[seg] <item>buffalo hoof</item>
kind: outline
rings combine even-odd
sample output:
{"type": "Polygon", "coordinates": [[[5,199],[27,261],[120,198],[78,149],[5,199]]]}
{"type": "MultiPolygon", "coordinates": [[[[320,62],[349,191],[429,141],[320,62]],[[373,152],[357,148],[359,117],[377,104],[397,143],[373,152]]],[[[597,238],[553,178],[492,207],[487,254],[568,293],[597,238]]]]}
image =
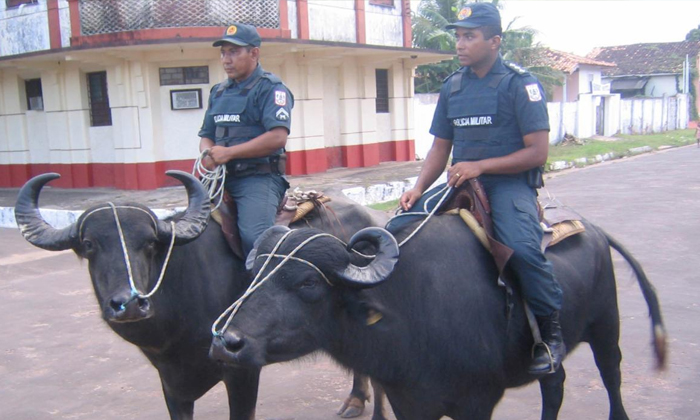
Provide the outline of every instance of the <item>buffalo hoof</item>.
{"type": "Polygon", "coordinates": [[[353,418],[361,416],[363,414],[365,406],[364,401],[356,397],[351,395],[344,402],[339,409],[336,414],[343,418],[353,418]]]}

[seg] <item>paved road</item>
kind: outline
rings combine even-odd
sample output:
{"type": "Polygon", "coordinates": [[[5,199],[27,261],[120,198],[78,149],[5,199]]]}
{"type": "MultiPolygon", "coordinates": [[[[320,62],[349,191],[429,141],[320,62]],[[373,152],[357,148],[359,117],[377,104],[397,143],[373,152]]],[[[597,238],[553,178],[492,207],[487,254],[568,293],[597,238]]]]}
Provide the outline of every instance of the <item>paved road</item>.
{"type": "MultiPolygon", "coordinates": [[[[621,240],[641,261],[658,291],[670,339],[670,368],[662,374],[653,372],[650,345],[650,330],[646,306],[628,268],[616,257],[622,325],[623,397],[631,419],[683,419],[700,418],[700,280],[696,252],[700,245],[700,162],[700,149],[689,147],[604,164],[558,176],[547,181],[548,191],[621,240]]],[[[16,229],[0,229],[0,419],[25,420],[62,419],[168,419],[157,375],[137,349],[121,340],[101,321],[84,262],[80,262],[71,252],[45,252],[25,243],[16,229]]],[[[264,368],[258,408],[258,419],[329,420],[339,418],[333,413],[349,389],[348,375],[323,356],[312,359],[264,368]]],[[[566,360],[567,384],[561,419],[607,419],[608,401],[587,345],[583,345],[566,360]]],[[[507,392],[494,417],[498,419],[539,419],[540,399],[537,384],[507,392]]],[[[195,410],[198,419],[227,419],[224,389],[220,385],[198,402],[195,410]]]]}

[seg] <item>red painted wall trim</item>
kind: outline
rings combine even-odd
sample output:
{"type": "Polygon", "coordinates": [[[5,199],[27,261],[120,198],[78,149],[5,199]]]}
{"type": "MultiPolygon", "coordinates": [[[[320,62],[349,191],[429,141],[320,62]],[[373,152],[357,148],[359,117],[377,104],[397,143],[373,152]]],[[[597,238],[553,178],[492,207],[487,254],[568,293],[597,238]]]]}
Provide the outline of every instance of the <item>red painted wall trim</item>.
{"type": "MultiPolygon", "coordinates": [[[[165,171],[173,169],[190,172],[195,160],[178,160],[128,164],[88,163],[78,164],[20,164],[0,165],[0,188],[13,188],[20,187],[33,176],[48,172],[60,173],[61,178],[52,182],[52,186],[63,188],[77,188],[106,187],[130,190],[152,190],[161,187],[179,185],[177,181],[165,175],[165,171]]],[[[287,174],[293,176],[306,175],[323,172],[329,169],[329,154],[340,154],[342,161],[342,166],[351,168],[358,167],[370,167],[386,161],[412,161],[416,158],[414,140],[404,140],[326,149],[317,149],[288,152],[287,174]]]]}
{"type": "Polygon", "coordinates": [[[58,0],[47,0],[47,4],[48,24],[49,28],[50,48],[53,49],[57,49],[61,48],[60,20],[58,6],[58,0]]]}
{"type": "Polygon", "coordinates": [[[283,30],[289,30],[288,7],[288,5],[287,0],[279,0],[279,5],[280,25],[280,29],[283,30]]]}
{"type": "MultiPolygon", "coordinates": [[[[81,47],[101,47],[131,45],[136,45],[149,42],[168,41],[175,39],[182,40],[214,40],[220,38],[225,28],[223,27],[189,27],[185,28],[168,28],[148,29],[106,34],[87,36],[73,36],[71,39],[71,45],[81,47]]],[[[258,28],[258,32],[263,39],[277,39],[282,38],[287,39],[291,38],[291,30],[285,29],[258,28]]]]}
{"type": "Polygon", "coordinates": [[[69,6],[70,17],[71,25],[71,45],[73,45],[72,39],[81,35],[80,15],[79,6],[79,0],[68,0],[69,6]]]}
{"type": "Polygon", "coordinates": [[[309,25],[308,4],[307,0],[297,0],[297,12],[298,34],[298,38],[309,40],[309,25]]]}
{"type": "Polygon", "coordinates": [[[412,48],[412,30],[411,17],[410,0],[401,0],[401,5],[403,33],[403,46],[407,48],[412,48]]]}
{"type": "Polygon", "coordinates": [[[366,36],[365,13],[365,0],[355,0],[356,28],[356,38],[358,44],[366,44],[366,36]]]}

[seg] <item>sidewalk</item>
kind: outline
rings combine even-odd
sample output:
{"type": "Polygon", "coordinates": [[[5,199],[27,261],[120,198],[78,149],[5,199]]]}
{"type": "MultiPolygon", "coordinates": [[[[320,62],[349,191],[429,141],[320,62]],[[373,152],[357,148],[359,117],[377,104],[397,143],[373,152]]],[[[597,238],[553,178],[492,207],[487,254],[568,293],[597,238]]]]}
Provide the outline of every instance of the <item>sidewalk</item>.
{"type": "MultiPolygon", "coordinates": [[[[302,176],[288,177],[291,192],[296,188],[306,191],[315,190],[335,195],[342,193],[361,204],[365,205],[398,199],[405,190],[413,186],[424,161],[411,162],[386,162],[373,167],[332,169],[323,173],[302,176]]],[[[47,222],[58,228],[66,226],[76,220],[82,211],[94,205],[109,202],[137,202],[149,207],[161,218],[187,206],[187,197],[184,187],[170,187],[147,191],[104,188],[72,189],[52,188],[50,182],[42,190],[39,200],[39,206],[47,222]]],[[[5,188],[0,190],[0,227],[15,228],[14,208],[19,188],[5,188]]]]}

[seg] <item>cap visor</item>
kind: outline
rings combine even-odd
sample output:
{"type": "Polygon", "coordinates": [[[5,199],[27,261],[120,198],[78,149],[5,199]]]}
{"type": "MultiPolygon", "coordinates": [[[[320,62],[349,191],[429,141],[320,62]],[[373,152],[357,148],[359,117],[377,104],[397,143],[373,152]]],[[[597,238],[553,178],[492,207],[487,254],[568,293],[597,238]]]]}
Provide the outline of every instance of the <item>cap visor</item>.
{"type": "Polygon", "coordinates": [[[249,44],[239,40],[231,39],[224,38],[216,41],[212,44],[215,48],[216,47],[223,45],[224,43],[228,43],[239,46],[248,46],[249,44]]]}
{"type": "Polygon", "coordinates": [[[445,26],[445,30],[460,28],[469,28],[469,29],[483,26],[483,25],[477,22],[455,22],[455,23],[445,26]]]}

